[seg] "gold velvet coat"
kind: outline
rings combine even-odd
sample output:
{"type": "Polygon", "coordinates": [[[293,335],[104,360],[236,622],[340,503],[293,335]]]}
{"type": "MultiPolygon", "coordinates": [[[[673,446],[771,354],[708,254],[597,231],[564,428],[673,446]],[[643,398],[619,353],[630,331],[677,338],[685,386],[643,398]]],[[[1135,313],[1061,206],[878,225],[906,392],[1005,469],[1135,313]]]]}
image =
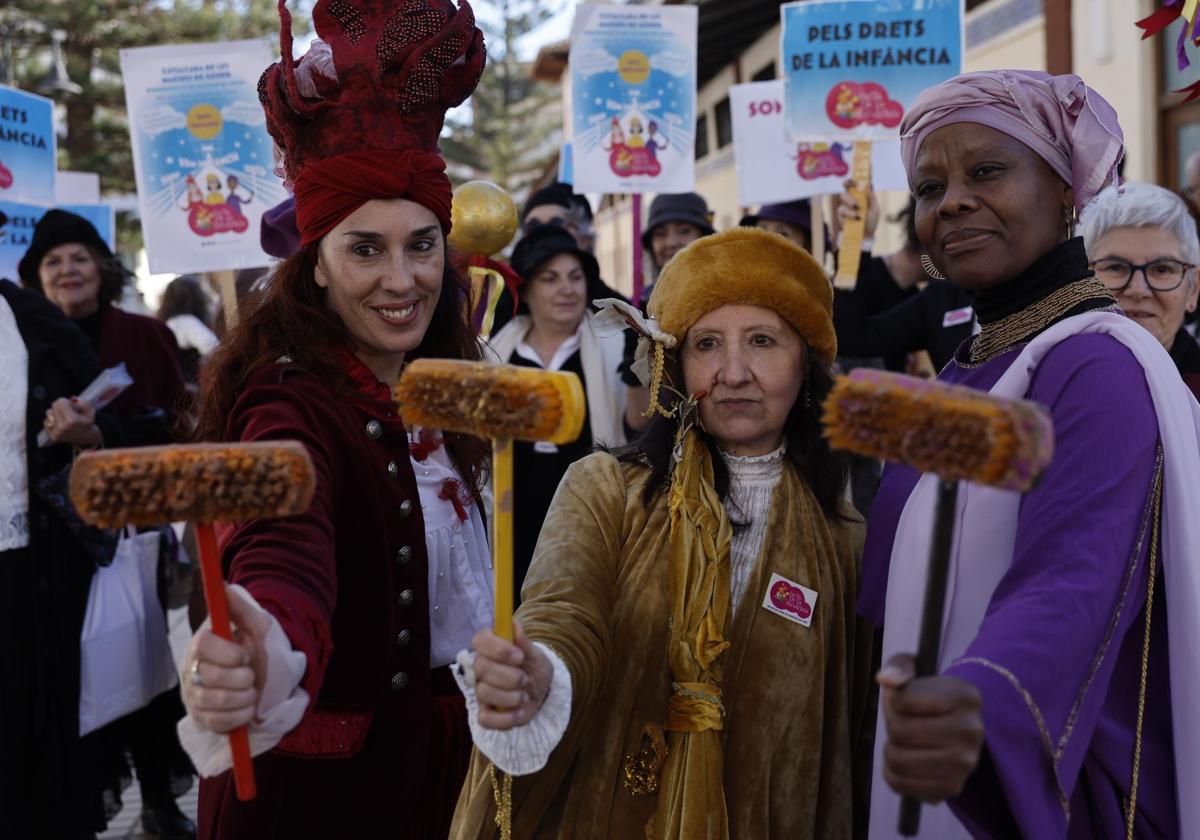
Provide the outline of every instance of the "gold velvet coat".
{"type": "MultiPolygon", "coordinates": [[[[789,462],[774,494],[766,540],[743,599],[730,622],[722,683],[726,717],[723,731],[725,793],[731,838],[848,838],[865,834],[874,714],[870,627],[857,618],[855,608],[863,534],[862,519],[847,506],[843,523],[829,524],[803,480],[789,462]],[[772,571],[819,593],[808,629],[762,608],[772,571]]],[[[650,469],[599,452],[570,467],[550,508],[523,591],[518,617],[530,638],[552,646],[570,670],[573,694],[570,726],[543,771],[513,780],[513,838],[642,838],[656,805],[656,794],[633,795],[624,782],[624,757],[639,752],[644,726],[665,721],[672,680],[667,658],[669,604],[667,493],[659,491],[648,506],[641,499],[650,469]]],[[[476,751],[458,805],[451,838],[496,837],[488,759],[476,751]]]]}

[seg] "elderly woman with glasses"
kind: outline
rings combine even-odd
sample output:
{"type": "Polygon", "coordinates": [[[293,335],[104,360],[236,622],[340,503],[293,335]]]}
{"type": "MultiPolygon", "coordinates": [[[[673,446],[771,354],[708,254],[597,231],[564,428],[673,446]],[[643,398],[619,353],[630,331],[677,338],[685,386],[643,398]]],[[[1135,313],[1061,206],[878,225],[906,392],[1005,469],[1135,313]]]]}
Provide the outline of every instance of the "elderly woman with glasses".
{"type": "Polygon", "coordinates": [[[1200,260],[1200,242],[1195,221],[1181,198],[1162,187],[1143,183],[1127,184],[1121,192],[1111,186],[1100,193],[1084,211],[1079,227],[1094,274],[1114,295],[1124,313],[1147,329],[1167,350],[1189,388],[1200,400],[1200,345],[1184,328],[1185,314],[1196,310],[1200,291],[1196,268],[1200,260]]]}

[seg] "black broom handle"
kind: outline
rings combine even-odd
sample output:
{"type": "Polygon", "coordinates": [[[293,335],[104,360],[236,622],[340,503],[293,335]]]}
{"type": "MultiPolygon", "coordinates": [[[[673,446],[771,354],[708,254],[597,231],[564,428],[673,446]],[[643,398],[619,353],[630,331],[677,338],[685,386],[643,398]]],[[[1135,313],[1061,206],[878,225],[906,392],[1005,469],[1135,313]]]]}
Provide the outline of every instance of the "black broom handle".
{"type": "MultiPolygon", "coordinates": [[[[949,564],[955,527],[958,487],[958,482],[941,480],[939,484],[919,640],[915,666],[917,677],[931,676],[937,672],[949,564]]],[[[901,799],[898,831],[901,836],[914,837],[919,833],[921,800],[906,796],[901,799]]]]}

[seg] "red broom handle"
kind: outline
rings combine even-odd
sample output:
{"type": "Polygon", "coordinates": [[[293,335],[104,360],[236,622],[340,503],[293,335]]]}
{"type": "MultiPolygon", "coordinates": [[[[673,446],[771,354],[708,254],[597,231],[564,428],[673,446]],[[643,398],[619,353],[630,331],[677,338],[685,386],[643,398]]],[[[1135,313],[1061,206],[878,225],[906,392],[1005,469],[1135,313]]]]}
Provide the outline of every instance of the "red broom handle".
{"type": "MultiPolygon", "coordinates": [[[[215,534],[212,525],[197,523],[195,527],[200,557],[200,567],[206,601],[214,633],[221,638],[232,641],[232,636],[228,604],[224,589],[224,584],[215,534]]],[[[239,800],[246,801],[256,798],[256,785],[246,725],[229,732],[237,796],[239,800]]]]}

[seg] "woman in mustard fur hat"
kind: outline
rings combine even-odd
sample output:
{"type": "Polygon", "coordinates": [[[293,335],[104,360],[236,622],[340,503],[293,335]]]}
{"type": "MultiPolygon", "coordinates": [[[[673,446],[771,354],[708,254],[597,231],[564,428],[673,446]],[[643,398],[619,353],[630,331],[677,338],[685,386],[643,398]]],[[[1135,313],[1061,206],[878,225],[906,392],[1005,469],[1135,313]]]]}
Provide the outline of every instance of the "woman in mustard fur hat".
{"type": "Polygon", "coordinates": [[[847,469],[820,437],[819,406],[831,384],[829,366],[836,352],[829,282],[807,252],[777,234],[739,228],[702,239],[679,253],[664,269],[649,305],[651,320],[615,302],[592,323],[627,322],[643,336],[639,355],[656,417],[627,448],[589,456],[570,467],[551,506],[523,590],[514,645],[482,630],[458,665],[476,749],[451,835],[457,838],[492,837],[498,791],[502,822],[511,820],[514,836],[602,838],[852,837],[865,810],[865,779],[871,731],[871,632],[853,613],[863,522],[842,499],[847,469]]]}

